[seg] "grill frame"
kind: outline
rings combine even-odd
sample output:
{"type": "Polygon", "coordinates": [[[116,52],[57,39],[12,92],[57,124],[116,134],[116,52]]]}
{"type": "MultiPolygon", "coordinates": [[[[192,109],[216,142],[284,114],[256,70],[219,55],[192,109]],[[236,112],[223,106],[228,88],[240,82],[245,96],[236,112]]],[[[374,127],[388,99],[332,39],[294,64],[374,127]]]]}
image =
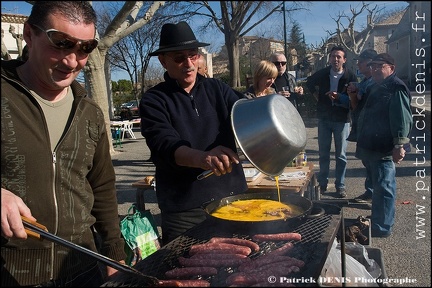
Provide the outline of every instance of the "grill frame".
{"type": "MultiPolygon", "coordinates": [[[[293,241],[294,247],[289,255],[305,262],[300,272],[291,274],[286,276],[287,278],[308,279],[295,284],[297,286],[317,286],[313,281],[317,281],[323,267],[332,244],[338,232],[340,226],[341,220],[340,208],[334,205],[321,203],[314,201],[314,208],[319,207],[325,210],[324,214],[320,216],[303,219],[296,222],[289,222],[285,228],[284,232],[299,232],[302,236],[302,241],[293,241]]],[[[159,279],[166,279],[165,272],[176,267],[181,267],[178,261],[178,257],[183,256],[187,257],[189,249],[192,245],[206,242],[213,237],[230,237],[241,238],[251,240],[251,237],[260,231],[250,231],[250,234],[243,231],[237,233],[226,227],[219,222],[209,218],[186,232],[146,258],[137,263],[134,268],[147,275],[155,277],[159,279]]],[[[140,279],[132,279],[127,275],[119,272],[118,275],[104,285],[106,287],[137,287],[141,286],[140,279]]],[[[219,269],[218,275],[202,278],[194,277],[190,279],[204,279],[209,281],[212,287],[224,287],[226,278],[236,269],[228,268],[219,269]]],[[[287,242],[285,241],[275,241],[259,243],[261,250],[248,256],[253,259],[278,248],[287,242]]]]}

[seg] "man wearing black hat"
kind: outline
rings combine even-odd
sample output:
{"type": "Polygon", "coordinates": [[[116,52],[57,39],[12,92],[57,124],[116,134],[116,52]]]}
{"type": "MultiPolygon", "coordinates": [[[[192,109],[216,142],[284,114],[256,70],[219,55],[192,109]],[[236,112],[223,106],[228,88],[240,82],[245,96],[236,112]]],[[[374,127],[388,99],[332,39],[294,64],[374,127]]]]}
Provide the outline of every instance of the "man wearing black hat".
{"type": "Polygon", "coordinates": [[[366,102],[359,116],[357,128],[358,132],[356,151],[356,157],[361,159],[366,168],[369,169],[373,186],[371,220],[373,237],[387,237],[391,235],[395,216],[396,184],[395,176],[396,172],[394,163],[398,164],[403,160],[405,153],[404,145],[410,142],[409,136],[413,123],[410,105],[411,101],[410,91],[403,82],[395,74],[395,61],[387,52],[375,56],[369,64],[374,84],[368,89],[366,102]]]}
{"type": "Polygon", "coordinates": [[[166,244],[190,228],[206,219],[206,214],[202,207],[203,203],[247,191],[246,179],[238,155],[234,136],[231,128],[230,115],[233,104],[244,96],[227,85],[216,79],[204,77],[197,73],[198,47],[210,45],[197,41],[193,32],[186,22],[175,24],[164,24],[161,31],[159,49],[149,54],[151,56],[158,56],[159,61],[166,70],[164,77],[165,81],[146,91],[143,95],[140,103],[141,131],[151,152],[151,158],[156,167],[155,179],[157,184],[156,192],[162,220],[162,232],[163,244],[166,244]],[[205,170],[212,170],[216,176],[212,176],[197,181],[197,176],[205,170]]]}

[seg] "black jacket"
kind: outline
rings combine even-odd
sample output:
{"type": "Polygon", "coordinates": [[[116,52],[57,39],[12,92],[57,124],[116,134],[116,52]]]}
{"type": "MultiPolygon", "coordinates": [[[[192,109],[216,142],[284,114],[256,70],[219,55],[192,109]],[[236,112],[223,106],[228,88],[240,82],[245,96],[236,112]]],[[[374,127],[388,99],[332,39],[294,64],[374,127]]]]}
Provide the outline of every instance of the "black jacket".
{"type": "Polygon", "coordinates": [[[235,140],[231,126],[230,114],[233,104],[244,96],[219,80],[198,75],[197,80],[190,94],[178,86],[175,80],[171,78],[165,73],[165,81],[146,91],[143,95],[140,103],[141,131],[151,152],[151,157],[156,167],[156,191],[160,209],[166,212],[178,212],[200,207],[205,202],[247,191],[247,186],[242,165],[234,165],[232,172],[219,177],[211,176],[200,181],[195,178],[204,171],[202,169],[179,166],[175,162],[174,153],[177,148],[184,145],[198,150],[207,151],[219,145],[226,146],[237,152],[235,140]]]}
{"type": "MultiPolygon", "coordinates": [[[[317,91],[316,86],[318,86],[318,91],[317,114],[318,119],[327,120],[338,122],[350,122],[349,108],[345,108],[340,106],[333,106],[331,100],[325,93],[330,92],[330,73],[331,65],[318,71],[312,75],[307,78],[307,82],[306,84],[309,90],[312,94],[317,91]]],[[[350,82],[357,82],[357,78],[352,72],[345,68],[344,74],[342,76],[339,80],[338,84],[338,88],[337,92],[346,94],[346,88],[350,82]]]]}

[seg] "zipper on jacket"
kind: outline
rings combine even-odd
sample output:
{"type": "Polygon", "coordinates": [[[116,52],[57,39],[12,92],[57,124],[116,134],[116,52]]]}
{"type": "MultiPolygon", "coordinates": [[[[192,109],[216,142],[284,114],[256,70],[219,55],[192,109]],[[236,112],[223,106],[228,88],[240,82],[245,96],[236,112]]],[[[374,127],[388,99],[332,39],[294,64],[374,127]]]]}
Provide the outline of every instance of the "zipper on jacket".
{"type": "MultiPolygon", "coordinates": [[[[54,150],[52,153],[53,173],[54,171],[53,178],[53,182],[52,180],[53,185],[53,189],[54,193],[53,197],[55,204],[56,208],[55,211],[58,211],[56,199],[55,195],[56,185],[55,181],[56,169],[56,153],[54,150]]],[[[51,267],[54,267],[55,251],[55,246],[53,242],[51,245],[51,264],[50,262],[51,267]]],[[[53,231],[53,235],[57,233],[58,220],[58,216],[57,214],[55,218],[56,220],[55,226],[56,231],[53,231]]],[[[54,269],[51,269],[50,278],[53,279],[54,275],[54,269]]]]}
{"type": "Polygon", "coordinates": [[[199,113],[197,109],[196,104],[194,100],[194,96],[192,95],[190,95],[191,102],[193,107],[196,112],[197,116],[199,116],[199,113]]]}

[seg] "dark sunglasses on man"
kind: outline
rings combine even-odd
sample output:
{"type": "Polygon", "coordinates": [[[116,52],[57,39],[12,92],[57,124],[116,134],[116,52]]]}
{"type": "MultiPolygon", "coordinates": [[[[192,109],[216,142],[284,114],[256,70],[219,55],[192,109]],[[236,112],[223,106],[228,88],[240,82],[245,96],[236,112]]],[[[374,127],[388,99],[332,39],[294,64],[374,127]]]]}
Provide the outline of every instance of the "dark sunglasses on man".
{"type": "Polygon", "coordinates": [[[79,43],[79,50],[85,54],[89,54],[97,47],[98,43],[97,39],[85,40],[78,39],[63,32],[53,29],[45,30],[37,25],[33,24],[30,25],[39,29],[46,34],[49,40],[56,48],[61,49],[70,49],[74,48],[79,43]]]}
{"type": "Polygon", "coordinates": [[[164,54],[167,56],[172,59],[175,63],[179,64],[184,62],[185,60],[189,59],[192,61],[196,61],[200,56],[201,55],[197,53],[199,52],[195,52],[188,55],[179,54],[174,56],[168,55],[170,54],[164,54]]]}
{"type": "Polygon", "coordinates": [[[285,66],[287,62],[281,62],[277,61],[272,63],[276,64],[274,65],[277,66],[285,66]]]}

